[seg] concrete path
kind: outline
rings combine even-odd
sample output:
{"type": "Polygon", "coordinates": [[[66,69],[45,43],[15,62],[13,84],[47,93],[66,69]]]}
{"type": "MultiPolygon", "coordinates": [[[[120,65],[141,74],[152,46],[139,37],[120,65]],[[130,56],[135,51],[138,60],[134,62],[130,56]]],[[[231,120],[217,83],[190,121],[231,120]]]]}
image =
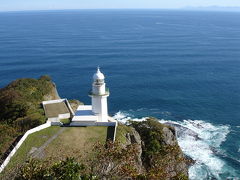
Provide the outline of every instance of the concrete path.
{"type": "Polygon", "coordinates": [[[58,137],[58,135],[59,135],[67,128],[62,127],[59,131],[46,141],[43,145],[38,148],[32,153],[31,157],[35,158],[39,158],[40,159],[44,158],[44,150],[52,141],[58,137]]]}

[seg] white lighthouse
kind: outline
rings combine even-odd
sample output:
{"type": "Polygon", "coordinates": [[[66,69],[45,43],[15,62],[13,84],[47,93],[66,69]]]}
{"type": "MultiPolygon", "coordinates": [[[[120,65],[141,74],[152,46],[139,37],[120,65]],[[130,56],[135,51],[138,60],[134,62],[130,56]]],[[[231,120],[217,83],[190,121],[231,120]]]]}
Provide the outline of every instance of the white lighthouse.
{"type": "Polygon", "coordinates": [[[107,98],[109,95],[109,91],[107,87],[106,89],[106,85],[104,80],[105,78],[103,73],[101,72],[99,67],[98,66],[97,71],[93,76],[92,90],[90,91],[89,96],[91,97],[92,101],[92,111],[94,115],[98,116],[98,122],[107,122],[108,120],[108,113],[107,98]]]}
{"type": "Polygon", "coordinates": [[[106,87],[104,74],[101,72],[99,67],[98,67],[96,72],[93,76],[93,80],[91,92],[90,90],[89,95],[91,98],[92,104],[90,105],[79,105],[73,117],[71,122],[71,126],[117,126],[117,121],[112,118],[112,117],[108,116],[108,111],[107,98],[109,95],[109,89],[107,88],[106,87]]]}

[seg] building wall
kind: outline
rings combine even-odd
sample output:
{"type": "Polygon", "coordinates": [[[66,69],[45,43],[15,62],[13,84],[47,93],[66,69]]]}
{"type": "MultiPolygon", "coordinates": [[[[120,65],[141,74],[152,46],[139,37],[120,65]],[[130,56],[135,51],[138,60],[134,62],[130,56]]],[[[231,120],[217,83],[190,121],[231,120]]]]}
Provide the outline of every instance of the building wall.
{"type": "Polygon", "coordinates": [[[106,92],[105,85],[106,87],[105,83],[100,84],[98,85],[95,83],[93,83],[92,90],[93,93],[99,95],[104,95],[106,92]]]}
{"type": "Polygon", "coordinates": [[[78,127],[85,126],[117,126],[117,122],[90,122],[84,121],[86,122],[82,121],[81,122],[73,121],[75,122],[71,122],[70,125],[71,126],[80,126],[78,127]]]}
{"type": "Polygon", "coordinates": [[[66,113],[64,114],[59,114],[58,117],[59,120],[63,119],[67,119],[71,117],[70,114],[71,113],[66,113]]]}
{"type": "Polygon", "coordinates": [[[102,122],[107,122],[108,120],[108,109],[107,100],[107,96],[102,96],[101,105],[101,116],[99,117],[99,121],[102,122]]]}
{"type": "Polygon", "coordinates": [[[92,99],[92,110],[94,114],[99,116],[99,121],[101,122],[106,121],[107,123],[108,119],[108,111],[107,100],[107,96],[93,96],[92,99]]]}

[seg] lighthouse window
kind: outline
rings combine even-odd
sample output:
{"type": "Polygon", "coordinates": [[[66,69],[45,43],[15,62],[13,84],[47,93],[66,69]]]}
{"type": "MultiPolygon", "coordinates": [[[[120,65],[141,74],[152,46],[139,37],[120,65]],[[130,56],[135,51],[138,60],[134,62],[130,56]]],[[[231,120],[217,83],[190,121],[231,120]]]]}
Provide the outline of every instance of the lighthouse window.
{"type": "Polygon", "coordinates": [[[97,78],[96,83],[103,83],[105,81],[98,79],[97,78]]]}

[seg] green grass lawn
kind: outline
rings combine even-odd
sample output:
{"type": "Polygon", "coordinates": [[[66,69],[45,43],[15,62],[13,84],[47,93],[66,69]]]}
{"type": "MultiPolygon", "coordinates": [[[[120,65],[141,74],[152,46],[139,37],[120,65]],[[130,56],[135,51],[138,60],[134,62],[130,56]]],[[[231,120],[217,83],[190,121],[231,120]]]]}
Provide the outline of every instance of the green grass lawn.
{"type": "Polygon", "coordinates": [[[100,126],[88,127],[65,127],[53,126],[40,131],[39,131],[28,136],[28,137],[21,146],[13,157],[4,171],[6,173],[15,167],[19,164],[21,164],[25,161],[30,157],[29,152],[33,149],[42,149],[41,157],[37,157],[41,159],[46,159],[51,158],[53,161],[65,159],[67,157],[83,158],[88,156],[91,152],[95,143],[98,142],[105,143],[107,136],[107,127],[100,126]]]}
{"type": "Polygon", "coordinates": [[[116,138],[116,140],[123,144],[127,142],[126,135],[126,134],[131,132],[132,131],[130,127],[127,126],[120,123],[119,123],[117,127],[116,138]]]}
{"type": "Polygon", "coordinates": [[[64,124],[69,124],[70,123],[70,119],[69,118],[67,119],[61,119],[60,122],[62,122],[64,124]]]}
{"type": "MultiPolygon", "coordinates": [[[[10,171],[15,167],[23,163],[28,157],[28,152],[34,147],[38,148],[39,147],[43,144],[52,136],[58,131],[59,131],[60,127],[55,126],[51,126],[53,127],[50,127],[34,133],[28,136],[28,137],[23,143],[16,153],[15,154],[11,159],[9,163],[2,173],[3,174],[6,172],[10,171]]],[[[1,175],[0,177],[1,179],[1,175]]]]}
{"type": "Polygon", "coordinates": [[[45,152],[46,158],[50,158],[58,160],[64,159],[67,157],[75,157],[76,159],[81,158],[87,158],[87,157],[92,150],[96,142],[104,143],[106,141],[107,135],[107,127],[100,126],[94,127],[66,127],[64,131],[55,139],[52,142],[47,148],[46,146],[45,152]]]}

